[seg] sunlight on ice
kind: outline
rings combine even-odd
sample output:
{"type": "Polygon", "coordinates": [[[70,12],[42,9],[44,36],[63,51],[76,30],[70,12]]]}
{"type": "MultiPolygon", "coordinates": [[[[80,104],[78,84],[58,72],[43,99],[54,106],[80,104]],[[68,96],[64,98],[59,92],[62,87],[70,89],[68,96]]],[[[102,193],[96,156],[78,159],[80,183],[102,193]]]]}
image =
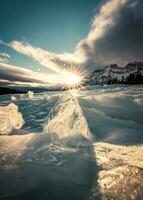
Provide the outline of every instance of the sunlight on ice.
{"type": "Polygon", "coordinates": [[[16,97],[13,95],[12,94],[11,99],[12,101],[16,101],[16,97]]]}
{"type": "Polygon", "coordinates": [[[32,91],[28,91],[27,96],[28,94],[29,99],[32,99],[33,97],[33,92],[32,91]]]}
{"type": "Polygon", "coordinates": [[[7,106],[0,106],[0,134],[8,134],[6,135],[10,134],[13,129],[19,129],[23,126],[24,122],[23,117],[22,119],[22,114],[18,111],[18,107],[13,103],[11,103],[7,106]]]}
{"type": "Polygon", "coordinates": [[[44,125],[44,133],[54,132],[54,133],[58,134],[59,138],[64,138],[72,136],[81,135],[89,139],[91,138],[91,134],[87,123],[85,118],[83,114],[77,99],[74,97],[68,92],[69,93],[66,93],[61,96],[57,105],[53,110],[44,125]]]}

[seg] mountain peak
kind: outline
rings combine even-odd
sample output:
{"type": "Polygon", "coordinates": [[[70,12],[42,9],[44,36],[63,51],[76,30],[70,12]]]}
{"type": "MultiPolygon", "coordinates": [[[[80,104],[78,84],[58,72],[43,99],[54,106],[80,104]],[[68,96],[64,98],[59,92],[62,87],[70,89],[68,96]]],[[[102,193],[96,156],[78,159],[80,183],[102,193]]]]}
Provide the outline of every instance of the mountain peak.
{"type": "Polygon", "coordinates": [[[84,85],[90,85],[107,84],[120,84],[118,83],[127,84],[143,84],[143,62],[132,62],[123,67],[120,67],[116,64],[111,64],[100,70],[96,70],[87,76],[85,79],[84,85]]]}

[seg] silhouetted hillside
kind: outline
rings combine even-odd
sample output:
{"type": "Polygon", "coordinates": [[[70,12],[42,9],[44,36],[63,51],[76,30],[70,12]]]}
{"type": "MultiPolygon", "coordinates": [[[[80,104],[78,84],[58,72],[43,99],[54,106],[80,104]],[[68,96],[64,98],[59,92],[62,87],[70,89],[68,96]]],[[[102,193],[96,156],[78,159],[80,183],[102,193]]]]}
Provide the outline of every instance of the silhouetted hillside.
{"type": "Polygon", "coordinates": [[[13,89],[12,89],[5,87],[1,87],[0,85],[0,95],[9,94],[19,94],[26,93],[26,91],[21,91],[13,89]]]}

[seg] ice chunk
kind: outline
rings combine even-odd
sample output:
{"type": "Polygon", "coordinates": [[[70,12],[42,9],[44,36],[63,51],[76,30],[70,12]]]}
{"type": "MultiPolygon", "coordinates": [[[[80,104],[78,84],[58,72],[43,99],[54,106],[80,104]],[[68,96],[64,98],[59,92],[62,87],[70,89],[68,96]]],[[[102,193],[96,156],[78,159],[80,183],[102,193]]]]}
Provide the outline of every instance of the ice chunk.
{"type": "Polygon", "coordinates": [[[59,137],[60,138],[66,138],[76,135],[80,134],[89,139],[91,136],[90,129],[89,131],[88,125],[80,107],[78,101],[75,97],[68,93],[64,93],[59,99],[59,100],[56,105],[52,110],[49,115],[44,125],[44,130],[43,128],[44,133],[56,133],[59,137]]]}
{"type": "Polygon", "coordinates": [[[12,101],[16,101],[16,97],[12,95],[11,98],[12,101]]]}
{"type": "Polygon", "coordinates": [[[32,99],[33,97],[33,92],[32,91],[28,91],[27,96],[28,94],[29,99],[32,99]]]}
{"type": "Polygon", "coordinates": [[[24,122],[23,117],[22,119],[22,115],[18,110],[18,106],[13,103],[11,103],[7,106],[0,106],[0,134],[6,134],[6,135],[10,134],[13,129],[19,129],[23,126],[24,122]]]}

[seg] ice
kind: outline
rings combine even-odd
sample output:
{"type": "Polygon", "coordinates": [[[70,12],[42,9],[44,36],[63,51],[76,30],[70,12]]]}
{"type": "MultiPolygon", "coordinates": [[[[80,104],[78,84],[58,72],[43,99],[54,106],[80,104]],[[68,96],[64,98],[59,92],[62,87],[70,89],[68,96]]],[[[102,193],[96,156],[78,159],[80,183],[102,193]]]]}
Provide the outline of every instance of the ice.
{"type": "Polygon", "coordinates": [[[51,111],[49,115],[47,120],[45,122],[43,128],[43,132],[46,133],[56,133],[59,137],[63,139],[72,136],[72,137],[75,136],[82,135],[87,138],[89,139],[91,138],[91,134],[87,123],[85,118],[79,105],[77,98],[76,98],[69,92],[66,93],[62,95],[61,95],[58,101],[55,106],[51,111]]]}
{"type": "MultiPolygon", "coordinates": [[[[127,199],[133,199],[135,200],[142,199],[143,193],[143,184],[142,186],[143,178],[143,145],[135,146],[136,145],[131,146],[111,145],[113,144],[99,142],[99,143],[94,144],[95,153],[98,164],[101,169],[99,172],[98,177],[98,183],[100,188],[100,192],[102,195],[102,200],[113,199],[118,200],[127,199]]],[[[92,194],[90,200],[93,200],[97,199],[98,193],[97,195],[96,184],[93,188],[92,194]]]]}
{"type": "Polygon", "coordinates": [[[16,97],[12,95],[11,98],[12,101],[16,101],[16,97]]]}
{"type": "Polygon", "coordinates": [[[0,134],[8,134],[6,135],[10,134],[13,129],[19,129],[23,126],[24,122],[23,117],[22,119],[22,115],[18,110],[18,106],[13,103],[8,104],[10,105],[4,106],[0,106],[0,134]]]}
{"type": "MultiPolygon", "coordinates": [[[[74,93],[68,92],[51,92],[35,94],[33,99],[24,98],[16,102],[20,111],[27,122],[25,128],[30,127],[26,135],[0,135],[0,199],[21,200],[43,199],[54,200],[60,199],[65,200],[80,200],[78,199],[91,200],[99,199],[103,200],[112,199],[118,200],[127,199],[133,199],[135,200],[142,199],[143,193],[143,123],[143,86],[131,86],[118,85],[114,86],[107,86],[103,87],[99,86],[88,87],[74,93]],[[43,125],[43,130],[38,128],[43,125]],[[96,140],[91,136],[95,135],[96,140]]],[[[12,99],[10,97],[0,97],[1,104],[4,104],[12,99]]],[[[0,106],[1,113],[5,107],[9,106],[0,106]]]]}
{"type": "Polygon", "coordinates": [[[143,131],[143,121],[142,114],[143,116],[142,94],[143,90],[142,86],[137,86],[127,87],[123,86],[119,87],[108,87],[102,92],[103,88],[99,87],[90,91],[83,91],[79,98],[79,102],[88,123],[91,132],[100,138],[112,143],[125,143],[127,144],[140,143],[140,139],[143,138],[142,129],[143,131]]]}
{"type": "Polygon", "coordinates": [[[29,99],[32,99],[33,98],[33,94],[35,94],[31,91],[28,91],[27,96],[28,94],[29,99]]]}
{"type": "Polygon", "coordinates": [[[1,188],[0,193],[0,198],[3,199],[9,198],[13,200],[15,197],[21,200],[44,199],[55,200],[60,199],[67,200],[73,200],[84,199],[84,197],[88,195],[91,186],[95,176],[95,172],[97,168],[93,159],[92,161],[92,148],[87,148],[75,149],[66,147],[58,143],[58,139],[56,134],[31,134],[23,135],[5,136],[1,136],[0,143],[0,155],[1,159],[0,166],[0,184],[1,188]]]}

